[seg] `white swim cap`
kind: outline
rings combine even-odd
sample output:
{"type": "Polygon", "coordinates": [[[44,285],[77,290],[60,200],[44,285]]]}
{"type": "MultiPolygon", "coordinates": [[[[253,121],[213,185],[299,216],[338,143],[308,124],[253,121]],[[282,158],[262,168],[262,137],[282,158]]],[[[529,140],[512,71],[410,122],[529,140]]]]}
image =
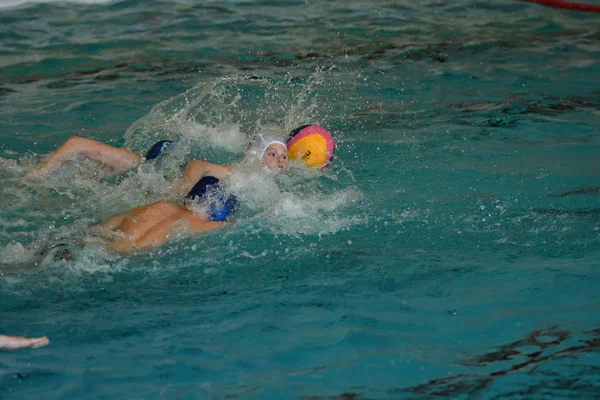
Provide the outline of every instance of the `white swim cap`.
{"type": "Polygon", "coordinates": [[[263,162],[263,157],[266,150],[269,146],[275,144],[279,144],[285,147],[286,146],[282,139],[276,136],[264,135],[259,134],[253,141],[250,146],[246,154],[246,158],[252,157],[256,157],[259,161],[263,162]]]}

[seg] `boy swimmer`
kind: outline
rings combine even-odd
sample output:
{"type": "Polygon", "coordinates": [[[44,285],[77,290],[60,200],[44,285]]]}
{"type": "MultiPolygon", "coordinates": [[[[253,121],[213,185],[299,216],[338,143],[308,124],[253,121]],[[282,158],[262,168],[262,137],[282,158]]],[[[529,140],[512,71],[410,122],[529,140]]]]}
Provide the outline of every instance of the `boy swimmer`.
{"type": "MultiPolygon", "coordinates": [[[[214,164],[199,160],[195,160],[189,163],[184,173],[185,179],[184,189],[193,186],[187,196],[188,202],[209,197],[208,193],[212,194],[209,215],[198,215],[188,208],[189,203],[182,205],[163,200],[150,204],[137,207],[125,213],[114,216],[98,225],[109,232],[106,248],[111,251],[124,252],[164,243],[180,231],[193,232],[203,232],[219,228],[232,223],[225,221],[231,209],[235,207],[235,199],[220,199],[220,203],[215,204],[214,194],[219,195],[219,181],[226,178],[240,166],[226,166],[214,164]]],[[[255,141],[247,153],[246,160],[253,161],[260,161],[266,169],[274,171],[284,171],[287,166],[287,149],[284,143],[277,138],[259,136],[255,141]]]]}

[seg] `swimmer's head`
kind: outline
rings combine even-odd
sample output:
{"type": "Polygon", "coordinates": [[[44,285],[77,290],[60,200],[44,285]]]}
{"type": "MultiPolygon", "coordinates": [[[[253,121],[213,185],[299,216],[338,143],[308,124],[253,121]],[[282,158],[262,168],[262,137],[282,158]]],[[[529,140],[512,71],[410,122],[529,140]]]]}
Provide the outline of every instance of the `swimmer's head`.
{"type": "Polygon", "coordinates": [[[173,142],[170,140],[161,140],[153,145],[146,154],[145,157],[146,160],[151,160],[156,158],[163,154],[171,144],[173,142]]]}
{"type": "Polygon", "coordinates": [[[218,179],[212,176],[205,176],[198,181],[192,188],[185,198],[184,203],[187,207],[194,203],[199,204],[203,204],[208,207],[207,212],[210,221],[225,221],[235,210],[238,206],[238,200],[233,194],[223,195],[223,187],[218,179]]]}
{"type": "Polygon", "coordinates": [[[287,166],[288,161],[287,148],[282,139],[274,136],[258,135],[252,143],[246,154],[246,159],[255,159],[261,162],[270,170],[284,170],[287,166]]]}

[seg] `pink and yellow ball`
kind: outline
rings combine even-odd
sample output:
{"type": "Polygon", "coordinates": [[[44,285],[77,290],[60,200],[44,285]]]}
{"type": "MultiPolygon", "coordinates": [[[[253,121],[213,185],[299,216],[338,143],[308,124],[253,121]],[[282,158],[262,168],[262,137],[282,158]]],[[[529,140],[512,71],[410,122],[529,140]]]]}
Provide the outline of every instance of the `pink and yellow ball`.
{"type": "Polygon", "coordinates": [[[327,165],[330,161],[334,152],[334,142],[330,134],[322,127],[315,125],[306,125],[295,129],[291,132],[287,142],[288,154],[289,159],[294,160],[302,160],[308,167],[315,168],[321,168],[327,165]]]}

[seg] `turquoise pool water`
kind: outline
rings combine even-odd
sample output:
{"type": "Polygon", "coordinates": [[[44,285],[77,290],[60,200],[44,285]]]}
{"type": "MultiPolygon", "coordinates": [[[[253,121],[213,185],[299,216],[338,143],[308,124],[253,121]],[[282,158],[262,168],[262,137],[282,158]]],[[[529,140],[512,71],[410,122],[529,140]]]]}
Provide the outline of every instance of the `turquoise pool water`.
{"type": "Polygon", "coordinates": [[[597,14],[569,12],[515,1],[153,1],[3,2],[0,11],[0,278],[0,334],[50,337],[50,347],[0,353],[0,399],[91,399],[300,398],[304,399],[555,398],[597,398],[600,391],[600,272],[600,21],[597,14]],[[319,174],[295,168],[281,177],[252,172],[235,182],[243,205],[233,227],[179,240],[125,257],[108,253],[94,243],[75,249],[76,261],[58,261],[40,254],[46,247],[92,237],[94,224],[111,215],[164,197],[181,173],[181,164],[194,157],[222,163],[239,161],[250,138],[258,132],[285,132],[306,122],[322,124],[338,143],[333,165],[319,174]],[[178,139],[179,147],[168,159],[111,178],[79,159],[48,180],[28,185],[21,180],[50,151],[75,134],[143,152],[158,138],[178,139]]]}

